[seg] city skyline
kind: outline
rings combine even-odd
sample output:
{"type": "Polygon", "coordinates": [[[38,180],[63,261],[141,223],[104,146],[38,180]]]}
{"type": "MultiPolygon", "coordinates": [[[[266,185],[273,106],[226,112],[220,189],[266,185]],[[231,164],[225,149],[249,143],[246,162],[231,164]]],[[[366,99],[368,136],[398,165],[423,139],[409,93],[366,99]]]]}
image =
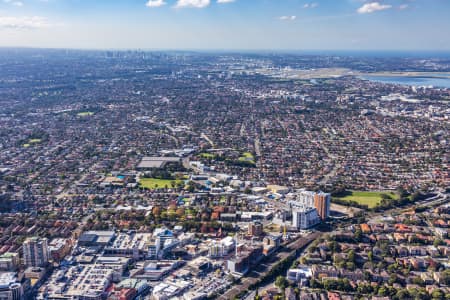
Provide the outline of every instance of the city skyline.
{"type": "Polygon", "coordinates": [[[46,0],[1,0],[0,5],[0,47],[76,48],[81,49],[149,49],[244,50],[402,50],[414,51],[433,50],[443,51],[450,50],[450,40],[444,38],[450,34],[450,21],[446,16],[450,8],[450,2],[442,0],[397,0],[375,1],[353,0],[334,1],[324,0],[309,1],[289,0],[278,1],[268,0],[255,1],[243,0],[143,0],[122,1],[46,0]]]}

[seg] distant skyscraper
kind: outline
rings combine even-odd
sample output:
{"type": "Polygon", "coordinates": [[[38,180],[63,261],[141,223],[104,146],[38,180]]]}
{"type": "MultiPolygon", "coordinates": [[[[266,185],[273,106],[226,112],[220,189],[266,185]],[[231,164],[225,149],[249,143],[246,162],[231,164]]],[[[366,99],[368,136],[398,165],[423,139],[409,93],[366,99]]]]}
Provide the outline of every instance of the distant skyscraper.
{"type": "Polygon", "coordinates": [[[23,243],[24,262],[27,267],[42,267],[47,264],[49,259],[47,238],[43,238],[33,237],[28,239],[23,243]]]}

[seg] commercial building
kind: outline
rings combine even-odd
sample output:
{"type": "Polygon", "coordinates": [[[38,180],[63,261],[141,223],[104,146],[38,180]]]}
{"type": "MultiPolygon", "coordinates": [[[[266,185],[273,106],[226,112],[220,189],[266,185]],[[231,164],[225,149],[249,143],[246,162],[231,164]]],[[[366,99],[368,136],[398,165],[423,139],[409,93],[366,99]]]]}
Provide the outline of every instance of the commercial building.
{"type": "Polygon", "coordinates": [[[27,267],[42,267],[46,266],[49,260],[49,255],[47,239],[45,238],[32,237],[27,239],[23,244],[24,262],[27,267]]]}
{"type": "Polygon", "coordinates": [[[185,262],[181,261],[172,261],[166,260],[168,261],[147,261],[140,263],[137,269],[132,271],[130,275],[132,278],[141,280],[150,281],[158,281],[162,279],[179,267],[185,262]]]}
{"type": "Polygon", "coordinates": [[[20,263],[20,261],[19,254],[14,252],[6,252],[0,256],[0,270],[3,271],[12,271],[16,270],[20,263]]]}
{"type": "Polygon", "coordinates": [[[58,262],[62,260],[65,256],[69,254],[71,249],[72,249],[72,241],[69,239],[56,238],[51,241],[48,246],[49,246],[49,254],[53,261],[58,262]]]}
{"type": "Polygon", "coordinates": [[[151,234],[145,233],[134,233],[130,234],[124,233],[120,233],[111,245],[106,246],[104,250],[104,255],[111,256],[124,256],[132,258],[137,260],[143,258],[147,255],[148,251],[148,247],[150,244],[151,238],[151,234]]]}
{"type": "Polygon", "coordinates": [[[108,293],[107,290],[110,287],[113,280],[114,271],[110,266],[93,264],[94,265],[72,266],[67,269],[54,273],[50,279],[43,296],[46,299],[72,299],[95,300],[101,300],[106,298],[108,293]]]}
{"type": "Polygon", "coordinates": [[[188,281],[180,280],[172,280],[170,281],[166,281],[162,282],[155,286],[154,287],[152,293],[152,298],[157,300],[168,299],[172,299],[179,295],[181,295],[184,291],[188,289],[192,282],[188,281]]]}
{"type": "Polygon", "coordinates": [[[177,165],[181,165],[182,161],[180,157],[144,157],[138,165],[137,168],[139,170],[161,169],[165,167],[169,164],[177,165]]]}
{"type": "Polygon", "coordinates": [[[228,271],[232,274],[241,276],[246,274],[249,270],[250,264],[248,255],[241,255],[243,256],[239,256],[229,259],[227,262],[227,267],[228,271]]]}
{"type": "Polygon", "coordinates": [[[79,238],[78,243],[79,246],[92,247],[103,247],[111,243],[113,240],[115,236],[115,232],[113,231],[87,231],[82,234],[79,238]]]}
{"type": "Polygon", "coordinates": [[[211,241],[208,248],[208,256],[211,258],[217,258],[222,257],[228,255],[234,248],[235,250],[236,243],[235,239],[229,236],[224,238],[219,241],[211,241]]]}
{"type": "Polygon", "coordinates": [[[6,272],[4,273],[0,273],[0,299],[5,300],[20,300],[24,299],[24,287],[17,277],[15,272],[6,272]]]}
{"type": "Polygon", "coordinates": [[[280,247],[281,241],[281,235],[269,235],[263,238],[263,253],[265,256],[269,256],[273,253],[280,247]]]}
{"type": "Polygon", "coordinates": [[[156,228],[153,233],[153,237],[149,241],[148,246],[148,250],[147,254],[149,259],[157,259],[162,258],[171,250],[180,244],[180,241],[175,237],[174,233],[166,228],[156,228]]]}

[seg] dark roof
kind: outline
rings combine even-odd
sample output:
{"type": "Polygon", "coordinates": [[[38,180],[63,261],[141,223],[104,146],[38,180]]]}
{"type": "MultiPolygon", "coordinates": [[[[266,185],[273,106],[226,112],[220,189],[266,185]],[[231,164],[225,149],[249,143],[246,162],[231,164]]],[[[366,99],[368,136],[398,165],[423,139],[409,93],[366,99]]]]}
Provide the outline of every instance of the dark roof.
{"type": "Polygon", "coordinates": [[[97,237],[97,235],[93,234],[87,234],[86,233],[82,234],[79,238],[79,242],[85,242],[83,243],[90,242],[92,243],[96,241],[97,237]]]}

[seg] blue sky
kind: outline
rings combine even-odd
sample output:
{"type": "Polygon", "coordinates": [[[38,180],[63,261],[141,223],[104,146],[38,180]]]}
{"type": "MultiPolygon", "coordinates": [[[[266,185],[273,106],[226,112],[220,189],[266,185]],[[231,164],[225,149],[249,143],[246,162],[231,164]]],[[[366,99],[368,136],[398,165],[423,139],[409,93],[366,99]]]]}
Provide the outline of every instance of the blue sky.
{"type": "Polygon", "coordinates": [[[249,0],[0,0],[0,46],[49,47],[61,48],[156,49],[178,49],[251,50],[255,49],[266,50],[450,50],[450,0],[249,0]]]}

